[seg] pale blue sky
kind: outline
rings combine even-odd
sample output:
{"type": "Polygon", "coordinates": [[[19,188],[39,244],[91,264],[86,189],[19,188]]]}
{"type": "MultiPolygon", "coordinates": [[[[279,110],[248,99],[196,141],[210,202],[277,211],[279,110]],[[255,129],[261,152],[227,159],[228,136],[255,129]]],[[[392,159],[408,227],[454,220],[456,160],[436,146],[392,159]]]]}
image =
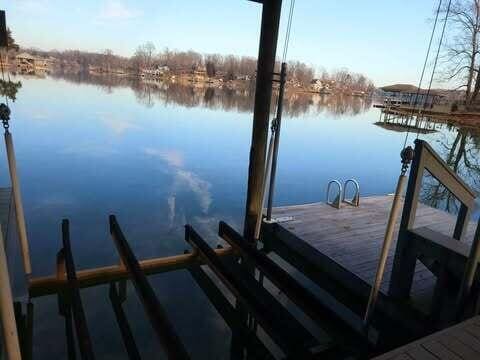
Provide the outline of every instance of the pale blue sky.
{"type": "MultiPolygon", "coordinates": [[[[44,49],[59,49],[76,48],[98,52],[108,47],[118,54],[130,56],[138,45],[151,40],[159,50],[164,47],[183,50],[191,49],[207,53],[217,53],[257,56],[261,5],[247,0],[86,0],[76,1],[54,0],[4,0],[0,6],[7,11],[7,22],[19,44],[26,47],[38,47],[44,49]]],[[[346,67],[352,71],[364,73],[375,81],[377,86],[399,82],[417,83],[424,57],[431,26],[429,21],[437,4],[437,0],[297,0],[288,58],[331,69],[346,67]]],[[[282,23],[286,23],[290,0],[284,0],[282,23]]],[[[282,26],[278,54],[282,52],[284,31],[282,26]]]]}

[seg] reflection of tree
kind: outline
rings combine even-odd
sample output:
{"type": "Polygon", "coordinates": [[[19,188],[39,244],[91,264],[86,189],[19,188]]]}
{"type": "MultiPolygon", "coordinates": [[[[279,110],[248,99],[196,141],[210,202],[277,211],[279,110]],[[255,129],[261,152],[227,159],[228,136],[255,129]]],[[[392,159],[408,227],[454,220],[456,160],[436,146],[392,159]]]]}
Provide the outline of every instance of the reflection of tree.
{"type": "MultiPolygon", "coordinates": [[[[86,73],[71,74],[66,72],[51,75],[56,78],[60,78],[77,83],[83,83],[95,85],[107,92],[111,92],[113,87],[128,87],[133,90],[139,103],[148,107],[152,107],[156,101],[165,104],[172,103],[186,107],[203,107],[228,111],[247,112],[252,112],[254,104],[254,88],[253,83],[245,88],[211,87],[206,84],[189,84],[151,80],[142,80],[137,77],[106,75],[94,75],[86,73]]],[[[287,91],[284,100],[284,112],[286,116],[297,117],[313,110],[317,113],[326,112],[330,115],[338,116],[343,115],[354,115],[368,110],[371,106],[371,99],[367,98],[338,95],[324,95],[287,91]]]]}
{"type": "Polygon", "coordinates": [[[12,81],[2,80],[0,78],[0,96],[9,98],[13,101],[17,100],[16,99],[16,95],[18,91],[21,87],[22,85],[20,81],[16,82],[12,81]]]}
{"type": "MultiPolygon", "coordinates": [[[[480,193],[480,136],[467,129],[460,128],[456,132],[456,137],[450,142],[446,134],[442,140],[438,140],[439,148],[442,157],[454,172],[458,174],[477,194],[480,193]]],[[[454,213],[458,211],[458,202],[452,194],[441,184],[429,174],[426,175],[422,192],[422,200],[429,205],[437,208],[442,207],[447,211],[454,213]]]]}

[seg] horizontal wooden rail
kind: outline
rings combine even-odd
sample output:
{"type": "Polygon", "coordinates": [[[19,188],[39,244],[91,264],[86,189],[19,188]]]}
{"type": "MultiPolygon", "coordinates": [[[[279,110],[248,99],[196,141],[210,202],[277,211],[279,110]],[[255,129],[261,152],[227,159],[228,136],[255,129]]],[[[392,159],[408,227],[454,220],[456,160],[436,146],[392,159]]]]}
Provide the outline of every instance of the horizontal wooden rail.
{"type": "Polygon", "coordinates": [[[188,359],[190,358],[185,349],[173,326],[167,316],[166,312],[160,303],[154,291],[142,270],[135,256],[123,234],[115,216],[111,215],[109,218],[110,222],[110,231],[121,258],[122,262],[128,270],[130,278],[143,305],[152,326],[169,359],[188,359]]]}
{"type": "MultiPolygon", "coordinates": [[[[190,254],[184,254],[150,259],[139,261],[140,268],[147,275],[173,271],[187,268],[191,266],[201,265],[205,262],[195,253],[190,254]]],[[[108,266],[81,270],[77,271],[77,280],[80,288],[90,287],[103,284],[107,284],[113,281],[123,280],[128,278],[128,272],[126,268],[119,265],[108,266]]],[[[55,294],[65,289],[66,285],[66,280],[56,275],[51,275],[42,277],[34,277],[29,280],[29,294],[31,298],[55,294]]],[[[229,247],[222,249],[214,249],[215,253],[219,256],[227,256],[232,254],[233,250],[229,247]]]]}
{"type": "Polygon", "coordinates": [[[62,235],[64,254],[65,266],[67,277],[69,300],[71,306],[80,353],[83,360],[95,359],[92,347],[92,345],[81,298],[76,274],[73,256],[71,250],[69,230],[69,222],[65,218],[62,222],[62,235]]]}
{"type": "Polygon", "coordinates": [[[251,281],[246,281],[249,275],[240,269],[228,265],[215,255],[212,249],[189,224],[185,226],[185,237],[187,242],[204,257],[207,264],[226,286],[245,306],[254,316],[265,331],[287,356],[294,358],[308,359],[312,357],[312,354],[306,346],[310,340],[305,336],[300,342],[297,336],[301,333],[309,334],[290,314],[287,310],[282,307],[282,311],[274,311],[282,306],[272,298],[273,301],[267,301],[264,296],[261,300],[260,295],[259,288],[265,291],[252,276],[251,281]],[[239,276],[240,272],[245,277],[243,282],[239,276]],[[279,326],[279,322],[282,322],[282,326],[279,326]],[[288,334],[284,331],[288,328],[288,334]]]}
{"type": "Polygon", "coordinates": [[[200,266],[190,267],[189,271],[196,282],[201,288],[207,296],[212,304],[216,309],[231,329],[233,333],[238,333],[247,350],[248,358],[257,359],[262,359],[266,360],[274,358],[269,351],[252,330],[247,327],[246,323],[242,322],[238,312],[230,302],[226,298],[222,292],[213,281],[200,266]]]}
{"type": "MultiPolygon", "coordinates": [[[[274,284],[291,300],[299,306],[301,310],[314,320],[319,326],[324,328],[335,340],[345,346],[353,346],[358,351],[367,351],[368,338],[365,336],[365,332],[360,321],[356,330],[352,327],[323,304],[320,299],[308,290],[277,264],[263,253],[259,251],[226,223],[221,221],[219,227],[219,236],[221,237],[242,254],[252,260],[255,264],[265,275],[274,284]]],[[[375,345],[372,340],[371,345],[375,345]]]]}

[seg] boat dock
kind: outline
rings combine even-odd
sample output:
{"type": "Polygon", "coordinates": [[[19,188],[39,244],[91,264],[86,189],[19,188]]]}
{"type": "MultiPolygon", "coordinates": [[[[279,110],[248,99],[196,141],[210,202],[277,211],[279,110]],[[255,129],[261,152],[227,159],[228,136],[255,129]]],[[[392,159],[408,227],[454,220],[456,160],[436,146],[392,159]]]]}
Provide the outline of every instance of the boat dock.
{"type": "MultiPolygon", "coordinates": [[[[292,216],[293,220],[278,224],[271,228],[275,235],[289,243],[296,240],[305,250],[317,255],[318,264],[335,272],[336,276],[340,277],[343,269],[355,275],[365,283],[365,290],[369,289],[374,279],[389,213],[393,199],[393,195],[362,197],[358,208],[344,204],[339,210],[324,203],[316,203],[275,208],[274,217],[284,218],[292,216]]],[[[423,312],[429,307],[435,284],[436,276],[417,259],[417,263],[411,297],[414,306],[423,312]]],[[[455,225],[455,217],[443,211],[435,209],[420,203],[417,211],[416,226],[429,228],[447,235],[452,235],[455,225]]],[[[386,296],[389,287],[395,249],[395,244],[390,250],[385,274],[381,288],[381,292],[386,296]]],[[[472,242],[476,224],[469,224],[465,240],[468,244],[472,242]]],[[[398,238],[399,221],[397,221],[394,238],[398,238]]],[[[362,297],[369,295],[366,291],[362,297]]]]}

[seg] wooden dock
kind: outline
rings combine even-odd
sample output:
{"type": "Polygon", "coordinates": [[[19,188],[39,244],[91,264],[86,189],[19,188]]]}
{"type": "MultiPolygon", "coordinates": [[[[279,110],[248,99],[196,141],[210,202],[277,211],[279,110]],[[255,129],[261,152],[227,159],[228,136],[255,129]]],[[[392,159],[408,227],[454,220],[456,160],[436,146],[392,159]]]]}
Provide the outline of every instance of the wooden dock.
{"type": "Polygon", "coordinates": [[[399,348],[375,358],[374,360],[470,360],[480,359],[480,315],[457,325],[399,348]]]}
{"type": "MultiPolygon", "coordinates": [[[[304,253],[316,253],[310,255],[320,262],[322,270],[335,272],[341,274],[333,281],[342,281],[342,270],[346,274],[350,273],[363,280],[362,284],[344,284],[350,287],[364,299],[368,294],[370,286],[373,282],[383,240],[393,195],[365,197],[361,198],[359,208],[344,204],[341,209],[337,209],[324,203],[316,203],[301,205],[274,208],[274,217],[293,217],[293,220],[271,226],[271,232],[274,238],[282,239],[296,246],[301,246],[304,253]]],[[[421,312],[427,314],[437,277],[418,260],[411,295],[412,305],[421,312]]],[[[419,203],[415,227],[427,227],[443,234],[451,236],[455,225],[455,216],[419,203]]],[[[390,249],[385,275],[381,288],[381,294],[386,296],[390,282],[394,254],[396,243],[390,249]]],[[[469,225],[465,240],[467,244],[472,242],[476,225],[472,221],[469,225]]],[[[398,220],[394,238],[397,238],[399,222],[398,220]]]]}

